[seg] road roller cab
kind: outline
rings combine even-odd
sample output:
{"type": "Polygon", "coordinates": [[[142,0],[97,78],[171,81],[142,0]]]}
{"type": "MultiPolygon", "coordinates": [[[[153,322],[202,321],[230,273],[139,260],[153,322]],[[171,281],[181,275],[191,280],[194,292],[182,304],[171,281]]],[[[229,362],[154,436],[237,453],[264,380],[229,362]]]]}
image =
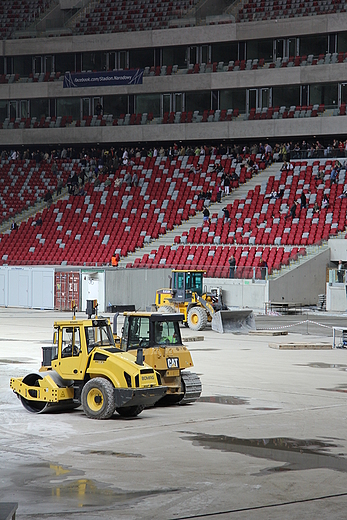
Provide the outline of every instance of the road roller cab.
{"type": "Polygon", "coordinates": [[[54,323],[53,345],[43,348],[43,362],[38,374],[30,374],[22,379],[12,378],[10,384],[14,392],[20,397],[25,408],[32,412],[41,413],[53,408],[66,409],[82,405],[87,416],[98,419],[109,418],[115,411],[124,416],[136,416],[146,407],[151,406],[166,393],[166,388],[160,385],[158,376],[154,369],[144,363],[141,349],[137,350],[135,356],[119,349],[115,345],[109,320],[105,318],[90,318],[78,321],[75,317],[71,320],[62,320],[54,323]]]}
{"type": "Polygon", "coordinates": [[[166,395],[157,403],[161,404],[184,404],[196,401],[200,396],[202,389],[200,378],[194,373],[189,371],[193,366],[193,360],[187,347],[183,344],[180,329],[180,324],[185,316],[179,313],[165,314],[154,312],[125,312],[124,324],[121,337],[117,336],[117,325],[115,319],[113,332],[117,343],[122,350],[136,356],[139,348],[143,351],[144,361],[160,374],[161,382],[167,389],[166,395]]]}

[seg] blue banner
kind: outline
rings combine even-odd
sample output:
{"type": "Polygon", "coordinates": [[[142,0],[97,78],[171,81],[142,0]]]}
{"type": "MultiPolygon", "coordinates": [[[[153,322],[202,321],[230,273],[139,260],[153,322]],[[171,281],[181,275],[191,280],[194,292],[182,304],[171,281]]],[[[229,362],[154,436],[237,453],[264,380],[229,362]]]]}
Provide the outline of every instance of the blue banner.
{"type": "Polygon", "coordinates": [[[135,69],[133,70],[123,70],[103,72],[69,73],[71,72],[65,74],[63,84],[63,88],[77,88],[122,85],[142,84],[144,69],[135,69]]]}

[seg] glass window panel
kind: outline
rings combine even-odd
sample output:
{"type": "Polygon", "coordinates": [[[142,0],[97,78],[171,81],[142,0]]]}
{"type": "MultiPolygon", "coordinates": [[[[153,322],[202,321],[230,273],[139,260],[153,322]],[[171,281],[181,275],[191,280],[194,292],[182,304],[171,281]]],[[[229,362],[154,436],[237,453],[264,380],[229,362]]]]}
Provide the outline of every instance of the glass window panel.
{"type": "Polygon", "coordinates": [[[304,36],[300,37],[300,56],[312,54],[316,56],[320,54],[326,54],[328,47],[328,35],[319,35],[315,36],[304,36]]]}
{"type": "Polygon", "coordinates": [[[72,53],[68,53],[64,54],[57,54],[56,57],[55,64],[56,68],[56,72],[66,73],[64,72],[69,71],[71,72],[75,71],[75,55],[72,53]]]}
{"type": "Polygon", "coordinates": [[[238,108],[240,112],[245,112],[246,106],[246,89],[237,89],[233,90],[220,90],[220,109],[223,110],[231,108],[238,108]]]}
{"type": "Polygon", "coordinates": [[[340,52],[347,52],[347,32],[342,32],[337,34],[337,51],[340,52]]]}
{"type": "Polygon", "coordinates": [[[15,73],[20,75],[22,77],[28,77],[32,71],[32,61],[31,57],[27,56],[14,56],[13,60],[14,64],[14,69],[15,73]]]}
{"type": "Polygon", "coordinates": [[[229,43],[224,43],[212,44],[212,62],[218,62],[223,61],[227,63],[231,60],[238,60],[238,42],[227,42],[229,43]]]}
{"type": "Polygon", "coordinates": [[[347,84],[342,84],[341,87],[341,103],[347,103],[347,84]]]}
{"type": "Polygon", "coordinates": [[[272,98],[272,105],[275,107],[280,106],[284,106],[288,107],[292,106],[296,106],[300,104],[300,85],[291,87],[286,85],[286,88],[280,87],[273,87],[272,98]]]}
{"type": "Polygon", "coordinates": [[[136,95],[136,113],[153,113],[153,117],[160,117],[160,94],[146,94],[142,95],[136,95]]]}
{"type": "Polygon", "coordinates": [[[337,83],[328,84],[310,85],[310,104],[323,104],[327,106],[337,106],[338,100],[338,87],[337,83]]]}
{"type": "Polygon", "coordinates": [[[80,98],[57,98],[57,116],[71,116],[75,120],[80,119],[80,98]]]}
{"type": "Polygon", "coordinates": [[[247,41],[247,59],[259,59],[263,58],[267,61],[271,61],[273,54],[273,41],[269,39],[270,40],[253,40],[247,41]]]}
{"type": "Polygon", "coordinates": [[[0,101],[0,121],[3,122],[7,116],[8,112],[8,102],[6,101],[0,101]]]}
{"type": "Polygon", "coordinates": [[[49,115],[49,100],[47,99],[33,99],[30,101],[31,107],[31,117],[36,117],[37,119],[41,119],[41,117],[45,117],[49,115]]]}
{"type": "Polygon", "coordinates": [[[84,70],[101,71],[106,69],[106,57],[105,53],[101,52],[91,52],[87,53],[83,53],[82,58],[82,69],[84,70]]]}
{"type": "Polygon", "coordinates": [[[169,94],[163,94],[163,113],[172,111],[171,110],[171,95],[169,94]]]}
{"type": "Polygon", "coordinates": [[[122,95],[118,96],[103,96],[103,106],[105,114],[113,114],[113,116],[118,117],[122,114],[128,113],[128,95],[122,95]]]}
{"type": "Polygon", "coordinates": [[[197,91],[193,92],[187,92],[185,97],[186,101],[186,112],[193,111],[198,111],[202,112],[205,110],[210,110],[211,104],[211,95],[210,91],[197,91]]]}
{"type": "Polygon", "coordinates": [[[164,47],[162,50],[162,59],[163,65],[178,65],[178,67],[183,68],[186,66],[186,47],[182,46],[178,47],[164,47]]]}
{"type": "Polygon", "coordinates": [[[130,69],[139,68],[143,68],[147,66],[154,66],[154,54],[153,49],[133,49],[129,51],[129,63],[130,69]]]}

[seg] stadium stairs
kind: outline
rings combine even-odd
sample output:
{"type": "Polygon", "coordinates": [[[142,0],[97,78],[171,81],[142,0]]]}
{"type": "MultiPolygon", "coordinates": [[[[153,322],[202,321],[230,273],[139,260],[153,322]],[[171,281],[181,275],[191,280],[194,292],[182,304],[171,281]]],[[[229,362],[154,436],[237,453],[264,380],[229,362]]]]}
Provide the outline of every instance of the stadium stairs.
{"type": "MultiPolygon", "coordinates": [[[[180,235],[185,232],[189,232],[190,227],[198,227],[202,225],[202,211],[189,219],[157,239],[152,241],[141,249],[129,254],[119,262],[119,267],[126,267],[130,262],[133,263],[136,258],[141,258],[146,254],[150,254],[153,250],[157,250],[161,246],[170,246],[174,245],[175,236],[180,235]]],[[[257,185],[267,182],[270,176],[275,175],[280,169],[283,163],[274,163],[250,179],[236,189],[229,195],[224,195],[222,199],[221,203],[211,203],[208,207],[211,216],[216,213],[218,214],[222,208],[231,203],[236,199],[240,199],[246,196],[249,190],[251,190],[257,185]]]]}

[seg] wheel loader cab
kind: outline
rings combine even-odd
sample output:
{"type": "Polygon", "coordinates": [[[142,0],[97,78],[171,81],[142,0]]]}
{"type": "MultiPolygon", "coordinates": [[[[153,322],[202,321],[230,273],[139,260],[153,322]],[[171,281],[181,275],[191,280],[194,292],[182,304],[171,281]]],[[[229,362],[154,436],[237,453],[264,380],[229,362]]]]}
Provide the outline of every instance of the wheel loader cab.
{"type": "Polygon", "coordinates": [[[173,300],[179,302],[187,302],[192,301],[192,294],[195,293],[202,297],[203,291],[203,271],[174,271],[172,272],[173,276],[172,284],[173,294],[173,300]]]}

